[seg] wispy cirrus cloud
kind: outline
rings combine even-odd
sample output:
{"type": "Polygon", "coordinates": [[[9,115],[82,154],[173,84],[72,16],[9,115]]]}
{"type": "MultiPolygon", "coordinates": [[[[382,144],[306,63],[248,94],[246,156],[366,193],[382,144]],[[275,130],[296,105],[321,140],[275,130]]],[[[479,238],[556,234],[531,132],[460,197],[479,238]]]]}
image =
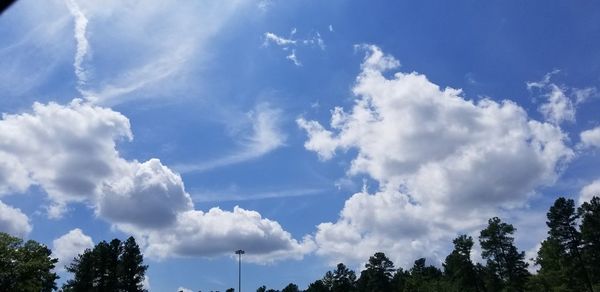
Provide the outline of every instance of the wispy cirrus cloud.
{"type": "Polygon", "coordinates": [[[302,46],[309,47],[317,47],[321,49],[321,50],[325,50],[325,43],[319,32],[315,32],[312,36],[304,38],[294,38],[297,33],[297,29],[293,28],[290,33],[288,37],[284,37],[276,34],[272,32],[264,32],[264,38],[263,47],[267,47],[271,44],[281,47],[283,51],[290,52],[286,55],[286,59],[291,61],[294,65],[299,66],[303,66],[299,59],[296,53],[298,48],[302,46]]]}
{"type": "Polygon", "coordinates": [[[75,0],[64,0],[70,12],[74,18],[74,37],[76,41],[76,51],[73,64],[77,78],[79,90],[84,86],[87,80],[87,73],[83,65],[84,60],[89,50],[89,44],[86,33],[88,22],[87,18],[75,0]]]}
{"type": "Polygon", "coordinates": [[[240,163],[258,158],[285,145],[286,136],[281,129],[281,110],[274,108],[269,103],[260,103],[253,110],[247,113],[244,118],[248,120],[250,125],[246,132],[237,142],[241,145],[240,148],[231,153],[219,158],[202,162],[176,165],[173,167],[181,173],[197,172],[201,172],[240,163]]]}

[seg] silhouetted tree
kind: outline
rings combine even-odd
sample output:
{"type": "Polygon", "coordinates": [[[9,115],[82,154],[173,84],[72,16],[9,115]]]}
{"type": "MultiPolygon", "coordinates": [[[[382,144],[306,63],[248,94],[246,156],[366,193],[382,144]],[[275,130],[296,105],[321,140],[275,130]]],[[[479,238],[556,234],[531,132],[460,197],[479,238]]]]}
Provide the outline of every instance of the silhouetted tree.
{"type": "Polygon", "coordinates": [[[465,235],[461,235],[453,240],[454,246],[454,250],[447,256],[443,265],[444,267],[444,273],[453,291],[482,291],[482,285],[477,277],[474,265],[470,258],[470,254],[474,243],[472,237],[465,235]]]}
{"type": "Polygon", "coordinates": [[[426,260],[425,258],[420,258],[414,262],[414,264],[410,271],[410,277],[407,282],[406,291],[419,291],[423,292],[430,291],[443,291],[443,284],[441,283],[442,277],[442,272],[437,268],[433,266],[425,266],[426,260]]]}
{"type": "Polygon", "coordinates": [[[405,291],[405,289],[409,280],[410,276],[409,272],[402,269],[403,268],[398,268],[394,274],[391,281],[391,285],[392,291],[395,291],[400,292],[405,291]]]}
{"type": "Polygon", "coordinates": [[[108,243],[105,241],[100,242],[92,249],[85,250],[83,254],[78,255],[72,263],[66,267],[67,271],[74,274],[74,277],[63,285],[63,290],[68,291],[124,291],[131,292],[146,291],[143,288],[143,283],[147,266],[143,265],[143,257],[134,238],[131,237],[125,242],[115,239],[108,243]]]}
{"type": "Polygon", "coordinates": [[[309,285],[305,292],[331,292],[323,282],[322,280],[316,280],[316,281],[310,284],[309,285]]]}
{"type": "Polygon", "coordinates": [[[145,291],[143,288],[143,284],[145,277],[145,273],[148,267],[147,265],[143,265],[143,256],[134,238],[130,236],[123,245],[122,252],[120,259],[119,280],[121,287],[124,291],[145,291]]]}
{"type": "Polygon", "coordinates": [[[257,292],[266,292],[267,289],[266,286],[262,285],[264,286],[259,287],[256,291],[257,292]]]}
{"type": "Polygon", "coordinates": [[[281,292],[299,292],[299,289],[297,285],[293,283],[289,283],[288,285],[281,290],[281,292]]]}
{"type": "Polygon", "coordinates": [[[564,262],[563,267],[569,278],[578,279],[578,282],[584,284],[581,288],[589,291],[593,291],[592,285],[588,273],[587,268],[581,253],[581,235],[577,228],[577,221],[579,217],[575,211],[574,200],[560,197],[555,202],[547,214],[547,222],[549,238],[556,242],[560,249],[561,260],[564,262]]]}
{"type": "Polygon", "coordinates": [[[351,291],[355,290],[355,286],[356,278],[355,272],[347,268],[343,263],[339,263],[336,268],[333,272],[329,271],[327,272],[322,280],[324,284],[330,291],[335,292],[344,292],[351,291]]]}
{"type": "Polygon", "coordinates": [[[229,288],[225,291],[228,292],[233,292],[236,290],[233,288],[229,288]]]}
{"type": "Polygon", "coordinates": [[[493,279],[494,275],[502,280],[503,288],[509,291],[523,291],[529,275],[527,268],[528,264],[524,260],[524,252],[519,252],[514,245],[514,239],[511,235],[514,233],[515,229],[512,225],[504,223],[497,217],[489,219],[487,228],[481,231],[479,238],[482,250],[482,257],[487,260],[487,264],[486,268],[489,274],[489,278],[493,279]]]}
{"type": "Polygon", "coordinates": [[[584,202],[579,209],[579,213],[581,214],[581,235],[583,247],[583,253],[589,264],[589,273],[592,277],[591,281],[600,287],[600,197],[595,196],[588,202],[584,202]]]}
{"type": "Polygon", "coordinates": [[[389,291],[391,288],[391,281],[394,270],[394,266],[391,260],[389,260],[383,252],[378,252],[369,258],[369,261],[365,265],[366,269],[361,272],[361,276],[358,281],[358,287],[360,291],[367,291],[380,292],[389,291]]]}
{"type": "Polygon", "coordinates": [[[53,272],[57,259],[51,258],[51,250],[44,245],[32,240],[25,242],[18,238],[5,233],[0,232],[0,291],[51,291],[57,288],[55,282],[59,277],[53,272]]]}

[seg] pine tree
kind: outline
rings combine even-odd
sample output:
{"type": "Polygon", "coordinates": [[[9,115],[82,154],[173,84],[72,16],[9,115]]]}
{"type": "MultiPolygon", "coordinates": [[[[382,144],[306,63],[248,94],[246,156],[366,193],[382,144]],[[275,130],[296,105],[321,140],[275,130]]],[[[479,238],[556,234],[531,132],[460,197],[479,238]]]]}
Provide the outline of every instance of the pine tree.
{"type": "Polygon", "coordinates": [[[444,265],[444,274],[455,291],[481,291],[482,287],[477,278],[474,265],[470,258],[470,254],[474,243],[472,237],[465,235],[461,235],[453,240],[454,246],[454,250],[447,256],[444,265]]]}
{"type": "Polygon", "coordinates": [[[592,286],[586,265],[581,254],[581,235],[577,228],[577,221],[579,217],[575,210],[573,199],[567,199],[560,197],[555,202],[547,214],[547,222],[549,238],[555,241],[560,248],[561,259],[568,278],[578,279],[578,281],[584,285],[580,289],[585,289],[589,291],[593,291],[592,286]]]}
{"type": "Polygon", "coordinates": [[[394,270],[394,265],[382,252],[378,252],[369,258],[369,261],[365,265],[366,270],[362,271],[360,279],[358,281],[358,286],[360,291],[367,291],[380,292],[389,291],[391,288],[391,281],[394,270]]]}
{"type": "Polygon", "coordinates": [[[589,270],[589,275],[591,275],[592,279],[590,279],[593,283],[600,286],[600,197],[594,196],[590,201],[583,203],[578,212],[581,214],[581,236],[583,248],[582,252],[588,264],[589,270]]]}
{"type": "Polygon", "coordinates": [[[145,278],[145,273],[148,267],[147,265],[143,265],[143,256],[140,251],[139,247],[133,237],[129,237],[124,243],[122,250],[122,254],[120,258],[121,266],[119,276],[120,287],[124,291],[132,292],[137,291],[145,291],[143,288],[143,282],[145,278]]]}
{"type": "Polygon", "coordinates": [[[515,229],[512,225],[504,223],[497,217],[489,219],[487,228],[481,231],[479,240],[482,250],[482,257],[488,261],[486,267],[492,279],[494,275],[501,279],[505,290],[512,291],[523,291],[529,275],[527,268],[528,264],[524,260],[524,252],[519,252],[514,245],[514,239],[511,235],[514,233],[515,229]]]}

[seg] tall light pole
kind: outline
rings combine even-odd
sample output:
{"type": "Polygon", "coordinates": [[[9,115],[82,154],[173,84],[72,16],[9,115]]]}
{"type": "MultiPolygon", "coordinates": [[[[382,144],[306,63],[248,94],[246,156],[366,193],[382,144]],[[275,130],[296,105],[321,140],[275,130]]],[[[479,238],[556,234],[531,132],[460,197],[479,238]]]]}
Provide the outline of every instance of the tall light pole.
{"type": "Polygon", "coordinates": [[[238,292],[241,292],[241,258],[244,253],[245,255],[245,251],[240,249],[235,251],[235,254],[239,255],[239,271],[238,288],[238,292]]]}

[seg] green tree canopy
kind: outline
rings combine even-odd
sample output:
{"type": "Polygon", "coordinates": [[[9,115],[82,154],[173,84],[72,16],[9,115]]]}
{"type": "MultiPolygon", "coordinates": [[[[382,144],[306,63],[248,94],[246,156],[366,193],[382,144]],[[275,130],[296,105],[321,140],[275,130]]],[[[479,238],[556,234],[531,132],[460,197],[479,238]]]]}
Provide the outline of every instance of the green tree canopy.
{"type": "Polygon", "coordinates": [[[482,248],[482,257],[488,261],[486,267],[491,278],[495,276],[501,280],[505,290],[512,291],[523,291],[529,275],[527,269],[528,265],[524,260],[524,252],[519,252],[514,244],[514,239],[511,235],[515,232],[515,228],[511,225],[503,222],[497,217],[489,219],[487,228],[481,231],[479,240],[482,248]]]}
{"type": "Polygon", "coordinates": [[[454,250],[447,256],[443,265],[444,269],[444,274],[448,280],[454,291],[482,291],[482,286],[478,280],[474,265],[470,258],[471,250],[474,243],[472,237],[465,235],[461,235],[453,240],[454,246],[454,250]]]}
{"type": "Polygon", "coordinates": [[[19,238],[0,232],[0,291],[51,291],[56,289],[56,281],[59,277],[53,272],[57,259],[51,257],[51,250],[44,245],[32,240],[25,242],[19,238]]]}
{"type": "Polygon", "coordinates": [[[115,239],[108,243],[105,241],[100,242],[92,249],[88,249],[76,257],[72,263],[66,269],[67,271],[74,274],[73,279],[67,281],[63,287],[64,291],[125,291],[129,292],[138,291],[146,291],[143,287],[143,283],[147,266],[143,264],[143,256],[134,238],[130,237],[125,242],[115,239]]]}

